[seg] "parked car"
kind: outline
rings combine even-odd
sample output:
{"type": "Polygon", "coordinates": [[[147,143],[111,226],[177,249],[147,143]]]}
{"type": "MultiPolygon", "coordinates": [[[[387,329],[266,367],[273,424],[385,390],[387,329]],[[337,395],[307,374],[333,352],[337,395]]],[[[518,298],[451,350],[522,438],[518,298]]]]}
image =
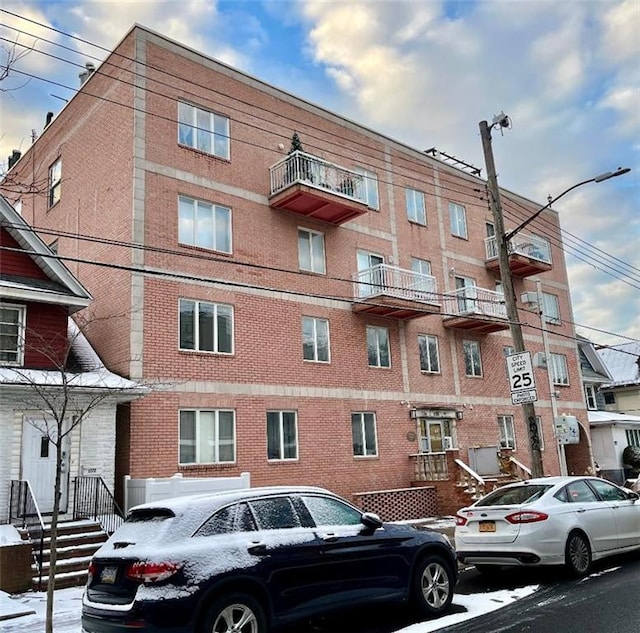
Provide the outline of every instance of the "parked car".
{"type": "Polygon", "coordinates": [[[388,601],[410,602],[423,617],[438,616],[449,610],[457,578],[456,554],[445,535],[404,525],[383,523],[375,514],[365,513],[325,489],[299,486],[248,489],[171,499],[137,506],[130,511],[125,522],[92,558],[82,606],[82,626],[88,633],[114,633],[134,630],[142,632],[263,633],[278,624],[327,613],[338,609],[388,601]]]}
{"type": "Polygon", "coordinates": [[[456,514],[455,543],[458,561],[474,564],[480,572],[490,572],[501,566],[565,565],[576,577],[588,574],[593,561],[607,556],[640,548],[640,495],[600,478],[565,476],[533,479],[511,484],[497,489],[470,506],[462,509],[456,514]]]}

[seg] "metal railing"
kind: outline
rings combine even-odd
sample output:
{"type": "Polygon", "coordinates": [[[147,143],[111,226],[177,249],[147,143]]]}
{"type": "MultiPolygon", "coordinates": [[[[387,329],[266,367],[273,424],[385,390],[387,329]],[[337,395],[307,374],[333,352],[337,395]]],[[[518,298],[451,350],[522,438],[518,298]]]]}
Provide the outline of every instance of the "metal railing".
{"type": "Polygon", "coordinates": [[[299,151],[295,151],[279,161],[270,168],[270,193],[273,195],[295,183],[302,183],[321,190],[328,190],[337,194],[367,204],[364,175],[339,166],[309,154],[299,151]]]}
{"type": "Polygon", "coordinates": [[[10,489],[9,516],[9,523],[18,528],[25,530],[32,544],[38,580],[38,589],[42,583],[43,554],[45,526],[36,500],[28,480],[11,480],[10,489]]]}
{"type": "Polygon", "coordinates": [[[436,289],[436,279],[432,276],[385,264],[380,264],[370,268],[362,270],[354,275],[354,295],[355,299],[361,299],[384,295],[412,301],[439,305],[436,289]]]}
{"type": "Polygon", "coordinates": [[[441,481],[448,480],[449,476],[448,470],[446,453],[421,453],[410,455],[410,457],[414,462],[414,481],[441,481]]]}
{"type": "Polygon", "coordinates": [[[122,524],[124,514],[103,479],[99,476],[77,476],[74,481],[74,499],[73,516],[74,520],[83,519],[91,519],[99,522],[106,533],[110,535],[122,524]]]}
{"type": "MultiPolygon", "coordinates": [[[[519,254],[548,264],[552,264],[550,244],[547,240],[534,235],[518,234],[511,238],[508,243],[508,250],[509,254],[519,254]]],[[[496,236],[493,236],[485,238],[485,251],[487,260],[496,259],[498,255],[496,236]]]]}
{"type": "Polygon", "coordinates": [[[445,293],[445,299],[444,310],[447,315],[454,316],[469,314],[483,315],[488,317],[495,318],[507,319],[506,307],[503,293],[473,286],[472,286],[445,293]]]}

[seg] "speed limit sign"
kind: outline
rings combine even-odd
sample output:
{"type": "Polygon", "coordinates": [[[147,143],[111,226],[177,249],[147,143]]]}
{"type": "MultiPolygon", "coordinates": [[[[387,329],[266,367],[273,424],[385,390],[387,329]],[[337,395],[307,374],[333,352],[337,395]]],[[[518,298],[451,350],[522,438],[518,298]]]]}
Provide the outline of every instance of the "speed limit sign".
{"type": "Polygon", "coordinates": [[[521,404],[537,400],[537,395],[530,352],[520,352],[522,353],[513,354],[506,357],[508,375],[513,404],[521,404]]]}

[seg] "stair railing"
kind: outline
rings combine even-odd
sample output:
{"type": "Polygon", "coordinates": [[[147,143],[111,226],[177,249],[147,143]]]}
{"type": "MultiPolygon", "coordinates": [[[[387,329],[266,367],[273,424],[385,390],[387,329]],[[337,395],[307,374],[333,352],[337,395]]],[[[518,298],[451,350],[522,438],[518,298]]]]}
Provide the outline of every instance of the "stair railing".
{"type": "Polygon", "coordinates": [[[10,489],[9,516],[9,523],[20,529],[25,530],[32,545],[38,580],[38,589],[41,590],[42,580],[44,541],[45,528],[41,513],[31,487],[29,480],[11,480],[10,489]]]}
{"type": "Polygon", "coordinates": [[[74,499],[73,516],[74,520],[83,519],[90,519],[98,521],[106,533],[110,535],[123,523],[124,513],[117,503],[113,495],[101,476],[77,476],[74,481],[74,499]]]}

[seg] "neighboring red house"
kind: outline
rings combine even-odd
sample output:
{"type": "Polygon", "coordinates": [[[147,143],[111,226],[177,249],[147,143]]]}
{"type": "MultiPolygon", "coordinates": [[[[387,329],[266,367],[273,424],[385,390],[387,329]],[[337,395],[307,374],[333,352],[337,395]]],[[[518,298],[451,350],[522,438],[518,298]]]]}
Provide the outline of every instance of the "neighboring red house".
{"type": "MultiPolygon", "coordinates": [[[[90,330],[91,341],[110,368],[134,380],[161,381],[164,389],[133,403],[118,427],[118,476],[211,476],[249,471],[253,485],[295,482],[322,485],[353,498],[363,492],[431,485],[438,487],[441,511],[451,511],[466,480],[499,476],[501,470],[524,476],[529,462],[527,431],[520,406],[512,406],[504,361],[511,344],[500,284],[493,222],[481,177],[450,165],[442,154],[414,149],[278,89],[137,25],[55,118],[10,172],[14,181],[49,178],[48,196],[21,195],[23,214],[36,225],[58,232],[58,249],[95,298],[94,308],[103,319],[90,330]]],[[[548,209],[510,243],[516,294],[535,290],[534,275],[542,281],[557,407],[581,421],[581,443],[568,452],[581,465],[589,460],[589,440],[567,277],[557,213],[548,209]]],[[[545,367],[535,368],[546,474],[560,471],[545,367]]],[[[507,190],[502,192],[507,231],[541,206],[507,190]]],[[[530,352],[542,352],[539,316],[524,309],[519,313],[530,352]]]]}
{"type": "MultiPolygon", "coordinates": [[[[107,371],[69,316],[90,305],[92,298],[86,289],[56,257],[4,197],[0,196],[0,401],[0,522],[7,522],[12,483],[28,482],[40,512],[44,515],[53,510],[56,451],[49,439],[55,437],[52,412],[58,412],[57,404],[68,409],[65,419],[71,424],[78,407],[88,411],[87,403],[96,403],[95,407],[69,434],[63,446],[63,472],[61,508],[63,515],[73,507],[73,483],[79,475],[100,476],[109,490],[114,490],[115,442],[115,420],[117,404],[129,401],[137,392],[138,385],[107,371]]],[[[14,498],[18,488],[13,486],[14,498]]]]}

